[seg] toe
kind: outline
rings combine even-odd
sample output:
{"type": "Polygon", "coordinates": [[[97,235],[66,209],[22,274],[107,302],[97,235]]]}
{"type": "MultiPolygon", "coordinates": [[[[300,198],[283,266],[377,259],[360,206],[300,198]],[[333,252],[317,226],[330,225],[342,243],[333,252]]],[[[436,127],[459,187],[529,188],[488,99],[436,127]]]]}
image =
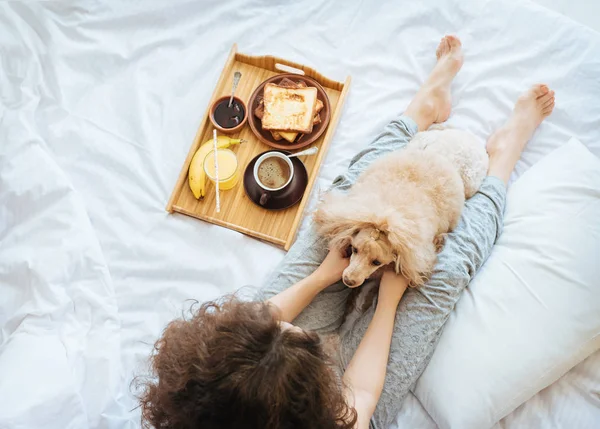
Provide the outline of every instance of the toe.
{"type": "Polygon", "coordinates": [[[532,86],[531,91],[537,96],[535,97],[540,97],[548,93],[549,89],[548,88],[545,84],[537,84],[532,86]]]}
{"type": "Polygon", "coordinates": [[[444,37],[443,44],[443,53],[446,53],[450,51],[451,50],[451,46],[449,41],[448,38],[449,37],[444,37]]]}
{"type": "Polygon", "coordinates": [[[553,95],[551,98],[547,100],[543,103],[542,108],[546,108],[548,106],[555,103],[555,99],[553,95]]]}
{"type": "Polygon", "coordinates": [[[439,44],[436,50],[436,56],[438,59],[447,52],[449,48],[445,37],[441,39],[439,44]]]}
{"type": "Polygon", "coordinates": [[[460,39],[457,36],[453,35],[448,35],[447,34],[446,39],[448,43],[451,48],[459,48],[461,45],[460,39]]]}
{"type": "Polygon", "coordinates": [[[543,106],[544,104],[550,100],[552,100],[554,96],[554,91],[550,91],[542,95],[537,98],[537,102],[543,106]]]}

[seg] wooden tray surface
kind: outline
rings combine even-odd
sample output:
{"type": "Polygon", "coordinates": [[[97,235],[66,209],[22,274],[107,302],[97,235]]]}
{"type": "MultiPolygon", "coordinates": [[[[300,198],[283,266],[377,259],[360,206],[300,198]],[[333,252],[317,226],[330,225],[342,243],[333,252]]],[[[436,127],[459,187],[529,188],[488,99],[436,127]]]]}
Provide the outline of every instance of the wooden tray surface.
{"type": "MultiPolygon", "coordinates": [[[[259,239],[273,243],[288,250],[294,240],[301,221],[303,210],[308,200],[321,164],[336,129],[350,84],[350,76],[343,83],[331,80],[312,69],[293,62],[270,56],[249,56],[237,52],[237,46],[234,43],[193,143],[183,165],[178,179],[166,208],[170,212],[177,212],[241,232],[259,239]],[[200,145],[211,138],[213,128],[208,118],[208,111],[213,101],[222,96],[229,94],[235,70],[243,74],[235,94],[247,103],[254,90],[265,80],[279,73],[289,73],[289,67],[303,71],[305,75],[314,79],[322,85],[328,95],[331,107],[331,118],[327,131],[313,144],[319,147],[318,155],[301,158],[307,169],[309,177],[307,188],[301,201],[293,207],[280,211],[269,211],[255,205],[247,196],[241,179],[234,189],[221,192],[221,212],[216,214],[215,190],[212,183],[208,183],[206,195],[203,200],[197,200],[189,189],[187,177],[189,165],[193,156],[200,145]]],[[[248,140],[241,145],[236,145],[229,147],[237,154],[241,177],[246,166],[258,153],[273,149],[258,140],[246,123],[241,131],[228,136],[248,140]]]]}

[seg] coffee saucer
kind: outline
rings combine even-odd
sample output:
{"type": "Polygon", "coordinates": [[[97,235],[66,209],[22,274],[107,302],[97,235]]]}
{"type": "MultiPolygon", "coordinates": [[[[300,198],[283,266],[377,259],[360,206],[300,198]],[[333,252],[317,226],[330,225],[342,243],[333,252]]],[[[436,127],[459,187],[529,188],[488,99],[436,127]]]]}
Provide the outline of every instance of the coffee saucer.
{"type": "Polygon", "coordinates": [[[254,166],[259,157],[265,153],[274,152],[278,152],[290,155],[289,151],[275,150],[271,150],[260,154],[253,158],[246,167],[243,178],[245,191],[251,201],[260,207],[270,210],[282,210],[291,207],[301,200],[308,183],[308,175],[305,165],[296,157],[290,158],[294,166],[294,175],[289,185],[285,188],[279,191],[274,191],[264,206],[259,203],[261,196],[265,191],[256,183],[254,175],[254,166]]]}

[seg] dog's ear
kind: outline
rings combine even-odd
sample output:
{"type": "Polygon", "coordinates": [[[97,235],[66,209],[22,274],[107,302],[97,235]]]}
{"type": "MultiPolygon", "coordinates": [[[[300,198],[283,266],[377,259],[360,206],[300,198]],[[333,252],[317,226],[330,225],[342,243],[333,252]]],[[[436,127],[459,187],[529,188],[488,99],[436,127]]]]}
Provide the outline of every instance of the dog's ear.
{"type": "Polygon", "coordinates": [[[400,215],[394,215],[388,219],[388,228],[386,232],[388,238],[391,244],[396,260],[395,269],[397,273],[402,273],[409,281],[410,286],[416,287],[422,286],[429,277],[437,260],[437,256],[433,242],[426,237],[422,232],[418,222],[412,222],[404,218],[400,215]]]}
{"type": "Polygon", "coordinates": [[[316,210],[313,215],[313,219],[318,233],[329,240],[331,248],[336,248],[344,251],[351,244],[352,238],[359,230],[365,226],[365,220],[362,211],[353,198],[343,194],[332,192],[328,192],[319,203],[316,210]]]}

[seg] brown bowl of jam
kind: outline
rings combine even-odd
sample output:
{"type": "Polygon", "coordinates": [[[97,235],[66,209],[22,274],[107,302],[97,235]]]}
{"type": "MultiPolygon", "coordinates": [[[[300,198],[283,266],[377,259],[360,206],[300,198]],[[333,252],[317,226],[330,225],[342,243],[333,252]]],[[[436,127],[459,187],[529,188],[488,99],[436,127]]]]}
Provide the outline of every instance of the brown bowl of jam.
{"type": "Polygon", "coordinates": [[[236,133],[244,126],[248,118],[248,111],[244,102],[239,98],[234,96],[231,105],[229,104],[230,96],[225,96],[216,100],[213,104],[209,115],[209,119],[216,129],[223,133],[236,133]]]}

